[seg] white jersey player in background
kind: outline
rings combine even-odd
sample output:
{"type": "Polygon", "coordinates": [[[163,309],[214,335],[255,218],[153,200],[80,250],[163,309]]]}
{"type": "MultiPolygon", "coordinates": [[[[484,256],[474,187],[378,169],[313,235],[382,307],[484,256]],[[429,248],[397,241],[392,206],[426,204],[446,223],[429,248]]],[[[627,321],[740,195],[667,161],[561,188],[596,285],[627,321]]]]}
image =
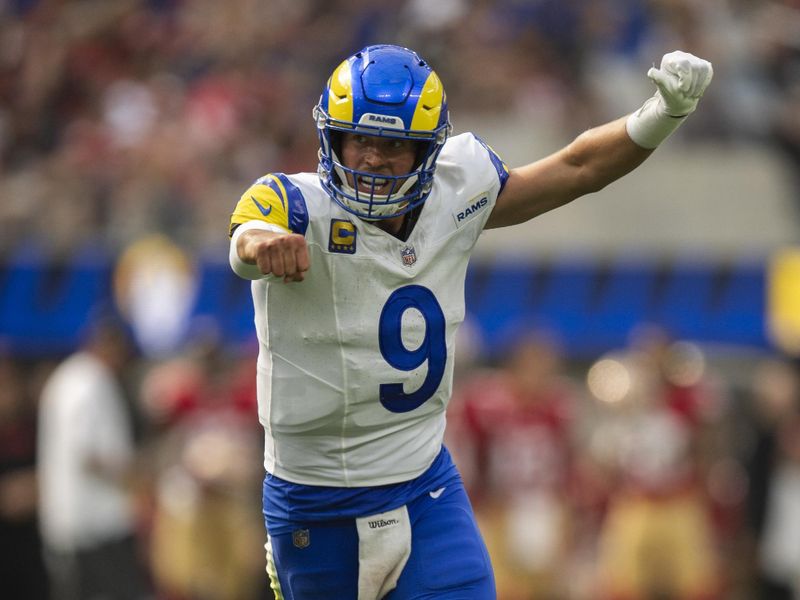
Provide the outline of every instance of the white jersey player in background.
{"type": "Polygon", "coordinates": [[[321,144],[318,174],[267,174],[245,191],[232,215],[230,263],[237,274],[251,280],[260,348],[258,371],[259,416],[265,430],[264,512],[268,533],[268,568],[277,597],[290,599],[465,598],[479,600],[495,597],[491,566],[459,476],[442,442],[446,408],[452,388],[454,336],[464,316],[464,282],[469,256],[482,230],[521,223],[607,185],[635,168],[692,113],[713,75],[710,63],[683,52],[671,52],[649,74],[658,91],[636,113],[585,132],[561,150],[537,162],[509,170],[490,148],[469,132],[452,137],[443,85],[433,70],[413,51],[393,45],[369,46],[341,63],[334,71],[314,112],[321,144]]]}

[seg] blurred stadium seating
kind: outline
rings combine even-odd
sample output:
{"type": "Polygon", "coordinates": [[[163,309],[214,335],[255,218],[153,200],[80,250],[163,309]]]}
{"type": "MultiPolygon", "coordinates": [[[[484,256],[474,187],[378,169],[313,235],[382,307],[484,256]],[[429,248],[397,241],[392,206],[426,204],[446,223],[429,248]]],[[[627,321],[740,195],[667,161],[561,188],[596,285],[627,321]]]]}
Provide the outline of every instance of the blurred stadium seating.
{"type": "MultiPolygon", "coordinates": [[[[747,260],[733,265],[710,260],[685,262],[617,260],[572,260],[555,260],[538,264],[506,260],[478,261],[469,271],[466,288],[468,310],[483,337],[490,355],[502,349],[505,335],[525,327],[539,327],[558,331],[571,356],[586,358],[624,345],[633,329],[642,322],[661,325],[678,337],[704,342],[767,349],[765,314],[765,265],[747,260]]],[[[114,265],[110,256],[99,257],[89,248],[57,263],[40,259],[31,251],[0,264],[0,335],[9,351],[24,357],[57,356],[76,348],[84,326],[88,324],[95,307],[113,305],[112,276],[114,265]]],[[[233,346],[249,344],[253,336],[250,286],[233,275],[225,261],[208,260],[199,265],[197,292],[190,318],[208,318],[218,323],[227,343],[233,346]]]]}

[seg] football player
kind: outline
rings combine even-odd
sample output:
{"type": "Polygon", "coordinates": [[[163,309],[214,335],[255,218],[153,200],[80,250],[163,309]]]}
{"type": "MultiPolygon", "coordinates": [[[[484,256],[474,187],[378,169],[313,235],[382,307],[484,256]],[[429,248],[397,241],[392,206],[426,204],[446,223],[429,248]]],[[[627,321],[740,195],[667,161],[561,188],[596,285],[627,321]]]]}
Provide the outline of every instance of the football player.
{"type": "Polygon", "coordinates": [[[318,173],[266,174],[244,192],[231,217],[230,263],[235,273],[251,281],[259,346],[259,416],[265,430],[265,469],[263,508],[268,532],[267,565],[277,597],[291,599],[466,598],[477,600],[495,597],[492,568],[459,475],[442,441],[446,408],[452,389],[454,335],[464,316],[464,284],[468,259],[482,229],[518,224],[601,188],[635,168],[692,113],[712,77],[711,63],[683,52],[671,52],[649,74],[658,90],[636,113],[583,133],[565,148],[537,162],[512,170],[473,133],[452,136],[446,97],[440,78],[416,52],[395,45],[370,46],[344,60],[333,72],[313,113],[320,140],[318,173]]]}

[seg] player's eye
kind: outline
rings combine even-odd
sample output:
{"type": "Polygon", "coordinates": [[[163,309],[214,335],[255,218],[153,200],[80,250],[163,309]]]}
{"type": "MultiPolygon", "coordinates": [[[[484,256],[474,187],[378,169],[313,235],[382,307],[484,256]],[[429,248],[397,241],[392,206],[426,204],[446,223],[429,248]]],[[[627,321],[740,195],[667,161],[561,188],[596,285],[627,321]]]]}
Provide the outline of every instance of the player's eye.
{"type": "Polygon", "coordinates": [[[404,139],[391,139],[387,145],[387,149],[394,154],[400,154],[414,149],[414,142],[404,139]]]}

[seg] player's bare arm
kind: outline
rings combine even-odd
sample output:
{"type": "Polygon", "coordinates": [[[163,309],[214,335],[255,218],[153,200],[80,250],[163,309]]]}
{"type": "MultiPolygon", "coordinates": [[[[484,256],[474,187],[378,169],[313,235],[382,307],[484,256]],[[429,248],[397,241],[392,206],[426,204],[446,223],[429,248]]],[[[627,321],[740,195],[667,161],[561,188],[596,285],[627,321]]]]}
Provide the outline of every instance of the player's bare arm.
{"type": "Polygon", "coordinates": [[[253,229],[244,232],[238,239],[236,243],[236,250],[240,259],[247,264],[256,265],[262,274],[283,277],[285,282],[298,282],[304,280],[304,274],[309,268],[310,264],[306,240],[302,235],[291,233],[283,233],[257,229],[253,229]]]}
{"type": "Polygon", "coordinates": [[[518,224],[558,207],[586,194],[598,191],[639,166],[695,109],[699,100],[713,77],[713,68],[709,62],[684,52],[676,51],[663,56],[660,69],[652,68],[647,75],[657,86],[656,94],[633,114],[585,132],[564,148],[541,160],[512,170],[486,226],[492,228],[518,224]]]}
{"type": "Polygon", "coordinates": [[[639,146],[632,141],[626,132],[625,119],[623,118],[582,133],[566,147],[536,162],[511,170],[506,184],[487,223],[486,228],[495,228],[521,223],[560,206],[588,193],[596,192],[641,164],[653,152],[639,146]]]}

